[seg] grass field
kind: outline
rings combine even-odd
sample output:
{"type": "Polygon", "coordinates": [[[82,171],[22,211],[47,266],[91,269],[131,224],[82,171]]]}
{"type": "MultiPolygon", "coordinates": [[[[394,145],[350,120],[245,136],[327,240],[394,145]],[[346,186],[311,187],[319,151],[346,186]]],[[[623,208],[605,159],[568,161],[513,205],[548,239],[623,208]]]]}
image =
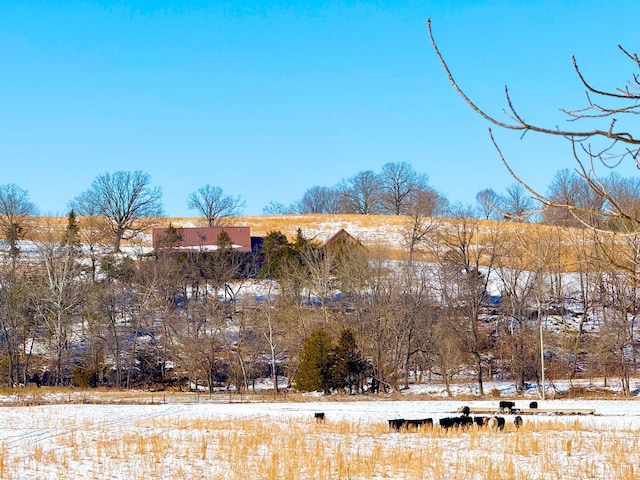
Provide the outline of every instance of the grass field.
{"type": "Polygon", "coordinates": [[[516,429],[510,415],[504,431],[476,429],[446,431],[439,428],[397,432],[389,429],[387,420],[402,415],[407,418],[430,415],[435,419],[452,414],[459,402],[441,401],[314,402],[182,403],[155,405],[51,405],[24,407],[5,407],[0,409],[0,478],[15,479],[62,478],[121,479],[419,479],[629,479],[638,477],[640,456],[640,417],[636,413],[638,402],[631,400],[599,402],[580,401],[581,405],[595,406],[597,416],[573,417],[526,416],[523,428],[516,429]],[[325,423],[317,423],[313,417],[320,408],[327,416],[325,423]]]}
{"type": "MultiPolygon", "coordinates": [[[[545,257],[545,263],[560,271],[577,271],[584,259],[593,255],[594,238],[588,231],[570,228],[559,228],[533,223],[501,222],[490,220],[466,220],[446,218],[424,219],[434,236],[420,246],[415,254],[421,259],[431,261],[435,259],[434,254],[427,246],[437,242],[445,244],[449,241],[455,243],[461,229],[468,228],[473,232],[470,239],[472,244],[477,246],[496,245],[502,262],[520,268],[537,268],[541,255],[545,257]]],[[[407,239],[413,225],[411,218],[403,216],[338,214],[307,214],[309,215],[241,216],[227,220],[233,225],[250,227],[252,236],[265,236],[272,231],[279,231],[285,234],[290,240],[294,240],[298,229],[308,238],[324,243],[342,228],[360,241],[369,249],[379,251],[380,255],[390,259],[401,259],[407,256],[407,239]]],[[[60,237],[66,225],[67,219],[63,217],[35,217],[26,232],[25,239],[39,241],[60,237]]],[[[155,220],[154,225],[160,227],[172,226],[183,227],[205,226],[204,220],[196,217],[184,218],[162,218],[155,220]]],[[[152,245],[150,230],[132,241],[123,242],[124,247],[149,249],[152,245]]],[[[112,240],[110,234],[103,228],[98,235],[100,242],[110,246],[112,240]]],[[[78,217],[81,232],[89,219],[78,217]]],[[[616,248],[624,247],[616,243],[616,248]]]]}

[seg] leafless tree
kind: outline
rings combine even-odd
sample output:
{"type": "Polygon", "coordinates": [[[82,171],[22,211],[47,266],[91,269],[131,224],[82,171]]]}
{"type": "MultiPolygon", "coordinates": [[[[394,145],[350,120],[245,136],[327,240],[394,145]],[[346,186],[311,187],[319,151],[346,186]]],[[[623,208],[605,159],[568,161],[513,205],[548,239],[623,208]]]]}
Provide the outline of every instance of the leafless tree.
{"type": "MultiPolygon", "coordinates": [[[[402,370],[404,374],[405,388],[409,386],[411,366],[422,363],[423,369],[425,360],[432,359],[433,349],[434,334],[434,329],[440,309],[437,300],[438,296],[432,280],[432,263],[421,263],[417,265],[407,262],[406,267],[398,283],[401,287],[396,301],[397,303],[395,318],[398,331],[398,347],[403,356],[402,370]]],[[[414,368],[415,373],[420,369],[414,368]]]]}
{"type": "Polygon", "coordinates": [[[209,227],[216,226],[224,224],[227,218],[239,215],[246,204],[240,197],[233,197],[229,195],[225,195],[220,187],[216,187],[209,185],[205,185],[189,195],[188,200],[188,209],[195,210],[205,218],[209,227]]]}
{"type": "Polygon", "coordinates": [[[545,223],[567,226],[575,226],[592,225],[598,228],[603,227],[602,216],[604,205],[603,198],[595,194],[584,179],[574,171],[566,169],[557,172],[548,188],[547,196],[552,205],[575,205],[580,207],[580,212],[571,212],[564,208],[548,206],[543,209],[543,219],[545,223]]]}
{"type": "MultiPolygon", "coordinates": [[[[608,192],[610,192],[612,197],[615,197],[618,207],[629,213],[629,218],[616,218],[610,219],[607,223],[608,228],[617,232],[624,232],[628,234],[633,234],[637,233],[637,225],[635,221],[630,219],[636,219],[640,218],[640,180],[636,177],[623,177],[616,172],[612,172],[603,182],[608,192]]],[[[612,207],[609,201],[604,201],[604,208],[609,211],[612,207]]]]}
{"type": "Polygon", "coordinates": [[[468,352],[460,337],[456,331],[452,326],[453,322],[451,316],[455,316],[455,311],[444,307],[440,312],[432,334],[430,338],[429,350],[432,361],[432,372],[441,377],[444,383],[446,392],[449,397],[452,396],[451,387],[452,380],[456,374],[460,373],[469,360],[468,352]]]}
{"type": "Polygon", "coordinates": [[[296,213],[295,212],[296,209],[292,206],[288,206],[279,202],[271,201],[263,207],[262,212],[266,215],[284,215],[296,213]]]}
{"type": "Polygon", "coordinates": [[[504,199],[492,189],[488,188],[482,190],[476,194],[476,200],[478,208],[481,211],[482,215],[485,219],[496,218],[500,218],[502,217],[501,213],[504,209],[502,205],[504,199]]]}
{"type": "Polygon", "coordinates": [[[586,346],[591,340],[587,334],[586,327],[590,318],[594,318],[593,312],[599,307],[599,288],[602,278],[600,266],[594,260],[594,249],[598,243],[593,238],[598,234],[590,229],[569,229],[568,234],[568,246],[576,263],[577,287],[578,291],[570,294],[580,302],[582,311],[578,315],[578,322],[577,331],[573,337],[573,341],[566,342],[571,350],[569,366],[570,378],[575,377],[578,372],[579,361],[584,361],[588,355],[593,355],[586,346]]]}
{"type": "MultiPolygon", "coordinates": [[[[576,162],[576,172],[586,183],[596,196],[600,197],[609,205],[605,212],[592,212],[590,208],[570,202],[558,201],[536,191],[515,174],[490,133],[491,138],[501,159],[511,174],[535,198],[548,206],[566,209],[581,214],[576,217],[581,220],[584,216],[592,213],[625,219],[631,222],[637,231],[640,227],[640,219],[635,211],[628,211],[606,184],[596,173],[597,163],[612,168],[628,158],[640,167],[640,139],[626,129],[631,123],[624,122],[640,112],[640,75],[634,73],[631,79],[618,88],[611,90],[600,89],[587,82],[574,56],[572,60],[574,69],[585,90],[587,103],[585,107],[576,109],[561,109],[573,125],[588,125],[584,128],[569,129],[542,126],[528,122],[513,103],[507,87],[505,87],[506,105],[505,113],[506,119],[500,120],[489,114],[470,99],[455,79],[436,42],[430,18],[427,25],[432,46],[452,86],[468,105],[483,118],[492,124],[501,128],[525,133],[534,132],[546,135],[564,137],[570,142],[571,152],[576,162]],[[593,123],[602,122],[602,127],[592,127],[593,123]]],[[[640,69],[640,57],[619,45],[619,51],[631,62],[633,69],[640,69]]]]}
{"type": "Polygon", "coordinates": [[[361,311],[359,313],[362,324],[363,353],[371,359],[375,379],[387,388],[395,390],[399,385],[399,376],[404,363],[406,351],[403,346],[404,334],[399,327],[396,309],[400,291],[396,279],[390,274],[389,269],[380,253],[376,252],[372,257],[369,284],[370,291],[366,293],[362,291],[358,292],[361,311]]]}
{"type": "Polygon", "coordinates": [[[326,246],[323,249],[312,245],[303,249],[300,253],[305,272],[308,276],[309,282],[309,294],[317,298],[318,303],[322,312],[323,322],[323,328],[328,328],[331,315],[330,306],[332,299],[336,292],[334,281],[334,274],[338,257],[336,250],[326,246]]]}
{"type": "MultiPolygon", "coordinates": [[[[236,336],[233,340],[230,351],[232,356],[236,361],[233,368],[236,378],[236,386],[241,391],[248,391],[250,387],[250,380],[255,392],[255,379],[260,377],[264,372],[264,353],[271,345],[267,345],[269,339],[257,332],[257,327],[263,307],[257,303],[255,298],[245,296],[240,300],[237,311],[233,317],[236,330],[236,336]]],[[[270,367],[273,371],[273,357],[270,367]]]]}
{"type": "Polygon", "coordinates": [[[19,254],[18,242],[23,236],[28,218],[37,214],[37,209],[34,204],[30,202],[28,192],[15,184],[11,184],[0,185],[0,227],[5,239],[9,245],[9,254],[15,265],[15,262],[19,254]]]}
{"type": "Polygon", "coordinates": [[[474,359],[480,395],[484,394],[484,373],[485,368],[483,354],[486,341],[486,333],[481,330],[480,320],[481,309],[486,296],[490,275],[495,265],[500,238],[500,232],[496,229],[483,230],[479,219],[473,217],[469,209],[463,209],[453,212],[455,217],[447,228],[438,229],[434,233],[433,254],[438,260],[440,275],[440,293],[446,306],[453,311],[447,318],[456,322],[451,325],[470,355],[474,359]]]}
{"type": "Polygon", "coordinates": [[[135,319],[138,323],[138,337],[147,338],[152,337],[152,341],[139,341],[135,338],[133,342],[135,349],[131,349],[138,359],[138,371],[140,375],[138,382],[154,383],[164,381],[167,373],[167,364],[174,359],[174,329],[178,315],[177,300],[180,295],[179,287],[182,280],[182,259],[168,251],[161,251],[154,257],[144,257],[138,260],[139,269],[135,270],[133,288],[137,294],[136,300],[137,310],[135,319]]]}
{"type": "Polygon", "coordinates": [[[553,255],[559,252],[554,248],[550,238],[539,235],[533,240],[530,234],[523,234],[524,226],[520,225],[515,227],[500,245],[499,266],[496,271],[500,279],[502,298],[500,307],[503,319],[500,325],[499,346],[502,352],[503,360],[507,364],[516,384],[517,391],[523,391],[526,380],[535,380],[542,393],[542,373],[539,334],[546,311],[551,298],[551,277],[548,270],[554,263],[553,255]]]}
{"type": "Polygon", "coordinates": [[[407,226],[404,236],[408,252],[408,265],[410,269],[412,268],[415,254],[420,251],[426,241],[428,241],[432,232],[437,226],[437,222],[434,216],[442,208],[439,204],[440,200],[436,192],[420,189],[413,192],[409,195],[406,215],[408,219],[407,226]]]}
{"type": "Polygon", "coordinates": [[[504,207],[503,218],[513,221],[526,221],[534,212],[535,207],[531,198],[527,193],[526,189],[519,183],[515,183],[507,187],[503,205],[504,207]]]}
{"type": "Polygon", "coordinates": [[[360,172],[341,183],[341,188],[345,201],[345,213],[352,213],[368,215],[380,213],[381,209],[381,201],[382,183],[379,176],[369,170],[360,172]]]}
{"type": "Polygon", "coordinates": [[[191,331],[182,331],[178,338],[180,346],[179,356],[187,367],[191,383],[197,388],[204,383],[212,392],[219,380],[226,376],[224,367],[227,362],[225,358],[225,333],[222,329],[227,317],[218,307],[220,306],[213,303],[208,298],[203,305],[196,306],[196,310],[199,314],[192,322],[191,331]]]}
{"type": "Polygon", "coordinates": [[[90,215],[79,218],[80,229],[79,234],[81,244],[86,248],[87,253],[90,264],[90,271],[92,280],[96,281],[96,275],[98,271],[98,266],[103,255],[109,253],[110,245],[112,238],[110,226],[104,217],[90,215]]]}
{"type": "Polygon", "coordinates": [[[394,215],[403,215],[408,213],[410,206],[410,198],[411,194],[417,191],[424,191],[428,189],[428,176],[425,174],[418,174],[408,162],[397,162],[395,163],[388,163],[382,166],[382,171],[380,175],[382,186],[380,197],[384,212],[394,215]]]}
{"type": "Polygon", "coordinates": [[[298,205],[297,211],[302,214],[314,213],[327,214],[334,214],[340,212],[342,205],[342,194],[338,188],[330,187],[313,186],[305,192],[298,205]]]}
{"type": "Polygon", "coordinates": [[[527,191],[519,182],[508,186],[504,195],[500,195],[491,189],[485,189],[479,192],[476,196],[477,205],[486,219],[493,218],[519,222],[527,221],[537,213],[534,203],[527,191]]]}
{"type": "Polygon", "coordinates": [[[68,354],[69,336],[73,314],[78,313],[82,300],[82,292],[83,284],[80,277],[81,268],[78,255],[79,251],[73,244],[61,243],[53,227],[48,227],[45,240],[36,242],[39,254],[39,269],[31,296],[34,311],[42,321],[45,328],[50,332],[53,358],[52,366],[53,384],[62,386],[68,375],[69,365],[64,355],[68,354]]]}
{"type": "Polygon", "coordinates": [[[614,271],[610,271],[606,276],[602,286],[604,304],[601,330],[596,343],[601,374],[607,375],[619,375],[623,394],[627,395],[631,394],[631,379],[637,369],[638,343],[636,339],[638,314],[638,285],[632,283],[626,274],[614,271]]]}
{"type": "Polygon", "coordinates": [[[21,271],[1,269],[0,274],[0,351],[7,362],[7,375],[1,379],[12,387],[22,384],[26,384],[28,377],[29,360],[33,352],[33,347],[38,327],[33,317],[31,309],[31,294],[33,290],[33,285],[28,275],[21,271]]]}
{"type": "Polygon", "coordinates": [[[89,216],[96,214],[105,218],[113,237],[115,252],[120,251],[121,241],[135,237],[148,228],[156,223],[158,217],[163,215],[161,199],[162,195],[160,188],[151,186],[151,178],[147,173],[140,171],[118,171],[112,174],[108,173],[100,175],[94,180],[90,189],[82,193],[71,202],[71,206],[77,214],[89,216]]]}

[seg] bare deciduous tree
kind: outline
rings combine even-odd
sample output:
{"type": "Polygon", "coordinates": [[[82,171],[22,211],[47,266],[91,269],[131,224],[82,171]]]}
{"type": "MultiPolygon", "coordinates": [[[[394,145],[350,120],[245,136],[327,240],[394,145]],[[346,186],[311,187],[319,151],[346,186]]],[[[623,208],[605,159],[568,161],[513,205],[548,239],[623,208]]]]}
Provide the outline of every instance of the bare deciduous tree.
{"type": "Polygon", "coordinates": [[[345,207],[346,213],[353,213],[366,215],[379,213],[381,209],[381,201],[382,183],[379,176],[372,171],[361,171],[341,184],[341,188],[345,201],[345,207]]]}
{"type": "Polygon", "coordinates": [[[394,215],[402,215],[407,214],[410,208],[410,198],[413,193],[419,191],[424,191],[428,189],[428,178],[426,174],[420,174],[415,171],[411,165],[406,162],[396,162],[383,165],[380,179],[382,184],[381,201],[383,206],[384,212],[394,215]]]}
{"type": "MultiPolygon", "coordinates": [[[[45,240],[37,242],[40,264],[32,292],[32,302],[34,310],[42,321],[44,326],[51,333],[52,359],[52,383],[56,385],[63,385],[68,376],[69,362],[64,358],[68,354],[69,336],[71,328],[71,319],[74,313],[77,313],[82,301],[82,291],[83,285],[80,278],[80,264],[78,260],[78,248],[72,244],[62,242],[57,237],[54,226],[48,226],[45,240]]],[[[71,234],[69,226],[65,234],[71,234]]]]}
{"type": "Polygon", "coordinates": [[[263,207],[262,212],[266,215],[282,215],[293,214],[295,209],[291,206],[288,206],[282,203],[274,201],[270,201],[268,204],[263,207]]]}
{"type": "Polygon", "coordinates": [[[342,196],[338,188],[330,187],[313,186],[305,192],[298,206],[298,212],[302,214],[316,213],[325,214],[334,214],[340,212],[342,205],[342,196]]]}
{"type": "MultiPolygon", "coordinates": [[[[640,76],[636,74],[622,86],[612,90],[599,89],[586,80],[574,56],[572,60],[574,69],[585,91],[587,102],[585,107],[571,110],[562,109],[573,125],[587,125],[586,128],[565,129],[556,127],[547,127],[530,123],[524,119],[513,103],[507,87],[505,87],[506,105],[506,120],[499,120],[478,106],[470,99],[457,82],[437,45],[429,18],[427,25],[432,46],[454,89],[473,110],[490,123],[499,127],[524,133],[535,132],[546,135],[563,137],[569,140],[572,154],[577,165],[576,171],[596,196],[600,197],[609,205],[607,210],[595,214],[620,218],[630,221],[636,230],[640,229],[640,219],[635,211],[628,211],[615,194],[596,173],[596,163],[613,168],[628,158],[640,167],[640,139],[626,129],[630,123],[623,122],[634,115],[640,113],[640,76]],[[599,121],[604,124],[600,127],[592,127],[599,121]]],[[[576,218],[582,220],[585,214],[595,213],[588,207],[570,202],[558,201],[534,190],[527,183],[516,176],[490,133],[491,138],[501,159],[513,177],[528,190],[531,195],[545,205],[580,213],[576,218]]],[[[640,69],[640,57],[619,45],[619,50],[631,63],[634,69],[640,69]]]]}
{"type": "Polygon", "coordinates": [[[188,200],[188,208],[199,212],[206,220],[208,227],[222,225],[227,218],[239,215],[246,204],[240,197],[233,197],[229,195],[225,195],[220,187],[216,187],[209,185],[205,185],[189,195],[188,200]]]}
{"type": "Polygon", "coordinates": [[[505,196],[504,197],[504,210],[503,214],[504,218],[513,221],[526,221],[534,212],[534,203],[523,186],[518,182],[507,187],[505,196]]]}
{"type": "MultiPolygon", "coordinates": [[[[640,219],[640,180],[636,177],[631,177],[627,178],[623,177],[616,172],[612,172],[608,177],[603,180],[606,189],[616,200],[616,207],[628,213],[629,218],[611,218],[607,223],[608,228],[615,231],[631,234],[635,234],[638,230],[638,226],[635,219],[640,219]]],[[[604,203],[604,208],[607,210],[614,208],[607,199],[604,203]]]]}
{"type": "Polygon", "coordinates": [[[485,219],[496,218],[500,218],[503,210],[503,198],[492,189],[490,188],[486,188],[477,193],[476,200],[478,208],[485,219]]]}
{"type": "Polygon", "coordinates": [[[411,193],[408,200],[408,209],[406,213],[408,219],[406,232],[404,234],[404,238],[407,245],[409,267],[412,267],[415,254],[423,243],[429,239],[431,233],[437,226],[433,216],[439,209],[439,197],[435,192],[420,189],[411,193]]]}
{"type": "Polygon", "coordinates": [[[28,364],[32,353],[37,327],[31,310],[30,293],[34,291],[33,285],[28,276],[12,270],[11,272],[0,271],[0,352],[7,363],[6,368],[6,374],[1,377],[2,381],[13,387],[21,383],[26,384],[28,376],[28,364]]]}
{"type": "Polygon", "coordinates": [[[452,396],[451,385],[453,377],[460,372],[468,361],[468,353],[464,345],[456,331],[451,327],[452,323],[452,317],[456,314],[449,309],[442,309],[440,313],[431,337],[429,352],[431,357],[432,369],[433,373],[440,376],[444,382],[446,394],[450,397],[452,396]]]}
{"type": "Polygon", "coordinates": [[[580,226],[586,224],[601,227],[602,223],[601,213],[604,207],[604,200],[595,194],[584,179],[574,171],[567,169],[557,172],[548,188],[547,195],[552,204],[569,205],[576,205],[580,207],[582,212],[570,212],[565,208],[560,208],[549,206],[543,209],[543,220],[547,223],[568,226],[580,226]]]}
{"type": "Polygon", "coordinates": [[[0,185],[0,227],[5,239],[9,245],[9,253],[15,264],[16,259],[19,254],[18,241],[23,238],[26,219],[37,214],[37,209],[34,204],[30,202],[28,192],[15,184],[10,184],[0,185]]]}
{"type": "Polygon", "coordinates": [[[448,308],[454,309],[449,320],[454,322],[451,326],[456,333],[475,362],[479,391],[483,395],[484,370],[483,345],[486,340],[486,333],[481,331],[479,320],[482,306],[486,296],[490,275],[495,266],[500,239],[500,231],[490,229],[486,232],[481,229],[480,220],[473,217],[469,209],[462,209],[454,212],[455,219],[447,230],[435,231],[434,256],[440,259],[441,295],[448,308]]]}
{"type": "Polygon", "coordinates": [[[613,375],[619,375],[623,394],[631,395],[631,379],[637,365],[637,342],[635,336],[638,308],[638,289],[637,284],[633,284],[625,273],[620,273],[614,270],[607,273],[605,280],[601,286],[603,298],[602,319],[602,327],[596,343],[598,354],[599,365],[601,369],[600,373],[606,376],[613,375]]]}
{"type": "Polygon", "coordinates": [[[120,251],[121,240],[133,238],[155,223],[157,218],[163,215],[161,199],[162,195],[160,187],[151,187],[151,178],[147,173],[140,171],[118,171],[112,174],[108,173],[100,175],[94,180],[90,189],[82,193],[71,202],[71,208],[80,215],[97,215],[105,218],[113,235],[115,251],[120,251]]]}

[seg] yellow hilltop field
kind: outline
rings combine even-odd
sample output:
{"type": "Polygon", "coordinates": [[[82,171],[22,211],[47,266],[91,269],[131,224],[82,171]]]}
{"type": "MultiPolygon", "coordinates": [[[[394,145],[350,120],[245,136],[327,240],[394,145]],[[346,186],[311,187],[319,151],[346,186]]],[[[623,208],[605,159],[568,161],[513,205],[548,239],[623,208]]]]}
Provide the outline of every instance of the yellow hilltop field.
{"type": "MultiPolygon", "coordinates": [[[[490,220],[450,218],[422,219],[426,229],[430,232],[417,246],[414,258],[430,261],[435,260],[463,242],[468,242],[481,258],[480,263],[534,270],[543,266],[552,267],[554,271],[575,272],[586,262],[594,263],[603,257],[602,251],[596,252],[595,245],[609,245],[609,253],[603,256],[615,255],[624,264],[626,237],[604,236],[591,230],[550,226],[545,224],[509,222],[490,220]],[[495,251],[488,247],[495,244],[499,246],[495,251]]],[[[324,243],[342,228],[370,249],[376,249],[389,259],[402,259],[407,257],[410,234],[414,225],[412,218],[404,216],[341,214],[308,214],[310,215],[242,216],[227,219],[227,225],[250,226],[251,236],[264,236],[273,231],[280,231],[293,241],[299,228],[305,237],[324,243]]],[[[67,217],[35,217],[27,229],[27,240],[46,240],[61,235],[66,225],[67,217]]],[[[151,247],[151,226],[162,227],[172,225],[178,227],[206,226],[204,219],[196,217],[168,217],[157,219],[145,230],[146,234],[128,244],[151,247]]],[[[78,217],[78,223],[81,230],[91,221],[101,220],[78,217]]],[[[108,235],[104,233],[102,241],[109,243],[108,235]]]]}

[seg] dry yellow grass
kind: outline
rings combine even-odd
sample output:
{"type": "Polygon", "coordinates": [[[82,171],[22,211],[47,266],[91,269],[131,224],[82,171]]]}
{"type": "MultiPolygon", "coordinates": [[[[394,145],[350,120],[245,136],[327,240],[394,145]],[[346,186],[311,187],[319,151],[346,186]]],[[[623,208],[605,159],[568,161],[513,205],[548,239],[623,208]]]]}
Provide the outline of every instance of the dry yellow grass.
{"type": "MultiPolygon", "coordinates": [[[[637,429],[612,426],[595,426],[586,421],[527,421],[519,431],[510,423],[504,431],[489,431],[476,429],[444,431],[437,427],[408,432],[390,431],[386,423],[340,420],[317,424],[313,419],[280,419],[267,416],[222,419],[211,416],[181,416],[179,412],[157,416],[146,410],[144,415],[135,418],[92,421],[90,417],[75,425],[71,419],[66,425],[47,425],[47,419],[34,414],[37,422],[27,431],[49,433],[32,434],[31,448],[16,448],[15,444],[0,444],[0,478],[45,478],[220,479],[328,479],[413,478],[498,480],[515,479],[610,479],[636,478],[640,456],[640,433],[637,429]]],[[[21,428],[9,420],[5,428],[21,428]]]]}
{"type": "MultiPolygon", "coordinates": [[[[501,222],[489,220],[472,220],[474,232],[471,240],[479,249],[494,242],[500,242],[499,252],[500,262],[506,266],[512,266],[513,262],[521,264],[514,266],[534,269],[540,265],[545,265],[557,271],[576,271],[587,261],[593,262],[602,252],[596,252],[594,234],[590,229],[561,228],[532,223],[501,222]]],[[[338,214],[311,214],[307,215],[257,216],[241,216],[228,220],[235,225],[249,226],[253,236],[264,236],[273,231],[280,231],[293,240],[299,228],[307,238],[315,238],[322,242],[343,228],[357,237],[369,248],[385,248],[389,258],[401,258],[406,254],[402,239],[411,227],[411,219],[402,216],[338,214]]],[[[66,217],[35,217],[28,228],[28,240],[46,240],[63,232],[67,221],[66,217]]],[[[158,218],[155,225],[161,227],[171,225],[189,227],[206,225],[203,219],[195,217],[158,218]]],[[[460,227],[461,219],[439,218],[434,221],[435,228],[445,236],[452,236],[460,227]]],[[[609,250],[621,259],[624,255],[624,238],[612,240],[609,236],[607,240],[613,242],[609,250]]],[[[151,247],[150,229],[148,235],[135,241],[135,245],[151,247]]],[[[77,218],[81,229],[87,219],[77,218]]],[[[432,260],[433,254],[425,254],[424,259],[432,260]]],[[[104,232],[102,241],[111,241],[104,232]]]]}

